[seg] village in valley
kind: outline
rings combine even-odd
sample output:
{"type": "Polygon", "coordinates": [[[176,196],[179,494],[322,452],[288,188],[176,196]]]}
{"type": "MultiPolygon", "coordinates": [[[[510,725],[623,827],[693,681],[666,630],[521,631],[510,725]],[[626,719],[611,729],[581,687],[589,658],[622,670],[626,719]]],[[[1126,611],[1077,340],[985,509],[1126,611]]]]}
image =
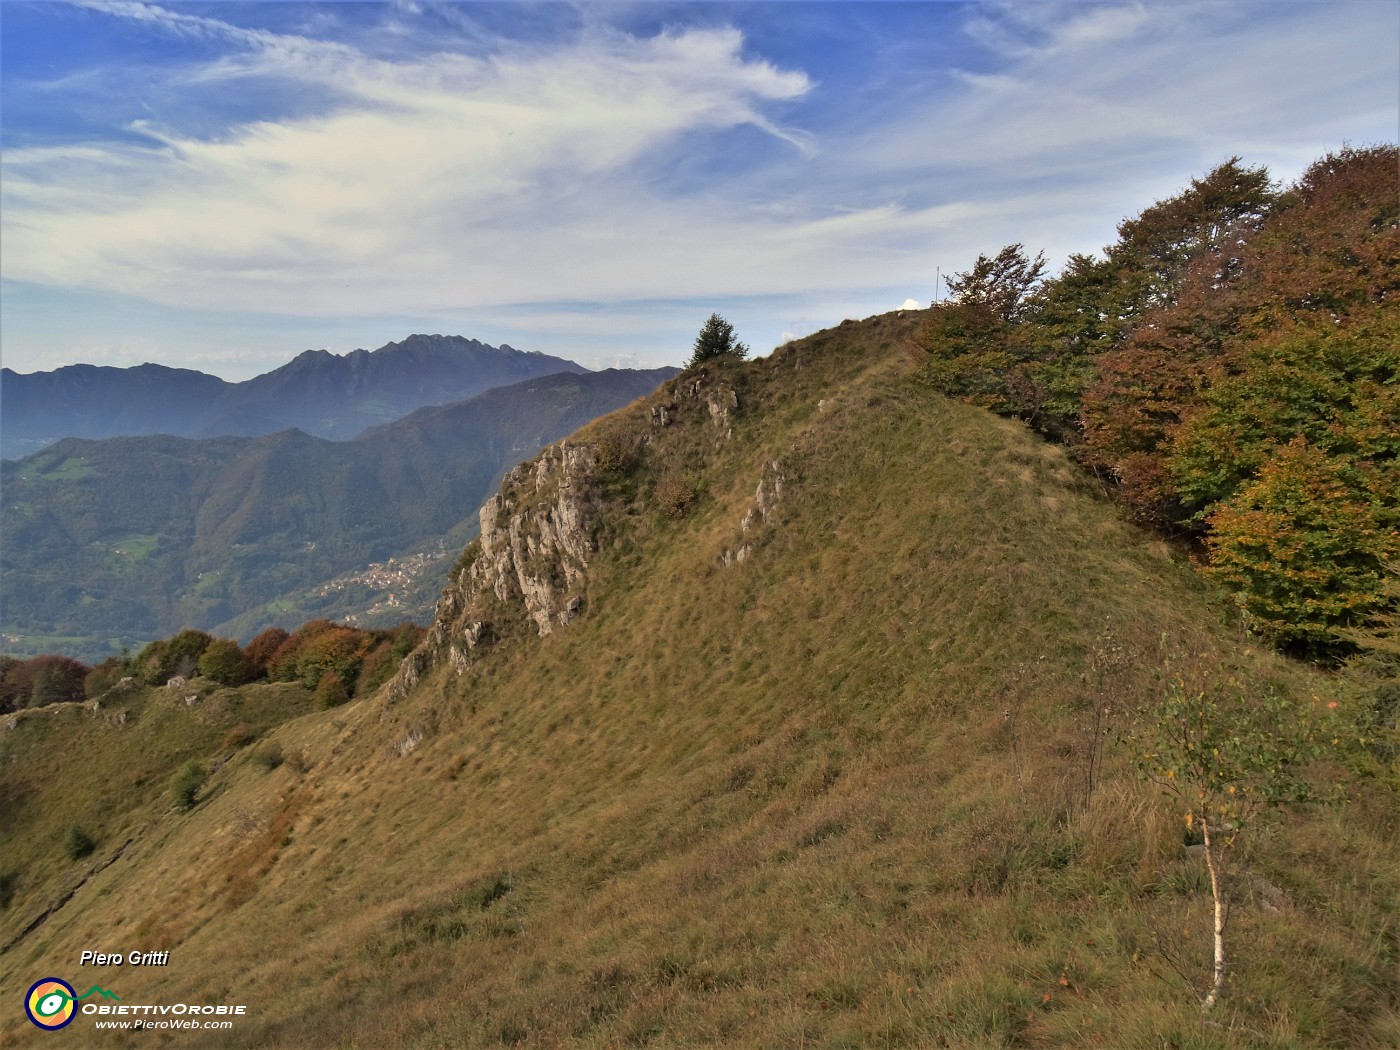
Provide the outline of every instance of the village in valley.
{"type": "Polygon", "coordinates": [[[407,591],[422,578],[424,573],[448,555],[446,544],[441,543],[429,550],[370,564],[364,568],[340,575],[318,587],[314,593],[321,598],[355,587],[363,587],[375,592],[377,598],[361,614],[349,613],[341,618],[348,624],[358,623],[363,617],[370,617],[390,610],[406,608],[409,603],[407,591]]]}

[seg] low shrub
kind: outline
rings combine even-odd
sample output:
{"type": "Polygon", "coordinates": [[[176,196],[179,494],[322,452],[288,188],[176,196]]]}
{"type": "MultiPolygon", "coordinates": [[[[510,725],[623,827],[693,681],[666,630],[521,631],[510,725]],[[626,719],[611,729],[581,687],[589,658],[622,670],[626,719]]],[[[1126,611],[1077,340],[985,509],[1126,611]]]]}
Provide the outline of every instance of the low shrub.
{"type": "Polygon", "coordinates": [[[255,757],[255,761],[267,772],[272,772],[284,763],[285,757],[281,747],[274,743],[260,750],[255,757]]]}
{"type": "Polygon", "coordinates": [[[79,860],[92,854],[97,846],[94,840],[79,826],[75,824],[69,826],[64,843],[65,851],[70,860],[79,860]]]}
{"type": "Polygon", "coordinates": [[[658,481],[655,491],[655,498],[663,514],[672,519],[682,518],[690,509],[699,495],[696,486],[689,478],[676,474],[667,473],[658,481]]]}
{"type": "Polygon", "coordinates": [[[187,811],[193,808],[197,800],[198,793],[206,778],[206,771],[197,761],[190,760],[178,769],[170,781],[170,792],[177,807],[182,811],[187,811]]]}
{"type": "Polygon", "coordinates": [[[222,743],[222,748],[228,750],[236,750],[245,747],[254,742],[258,736],[249,725],[240,722],[229,729],[222,743]]]}

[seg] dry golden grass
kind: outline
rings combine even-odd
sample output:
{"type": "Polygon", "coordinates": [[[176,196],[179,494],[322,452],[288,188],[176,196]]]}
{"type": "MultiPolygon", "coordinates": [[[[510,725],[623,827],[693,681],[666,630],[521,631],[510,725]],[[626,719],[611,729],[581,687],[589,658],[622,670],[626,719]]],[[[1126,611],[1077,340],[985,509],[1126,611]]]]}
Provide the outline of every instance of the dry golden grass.
{"type": "MultiPolygon", "coordinates": [[[[231,757],[192,814],[159,813],[128,852],[0,962],[5,995],[48,973],[71,976],[81,947],[167,937],[171,968],[120,974],[119,993],[145,1001],[222,998],[249,1004],[234,1032],[170,1045],[312,1047],[612,1046],[838,1046],[1381,1047],[1399,1031],[1396,916],[1400,911],[1393,801],[1369,783],[1352,783],[1353,805],[1321,807],[1265,827],[1241,848],[1234,926],[1238,969],[1216,1026],[1202,1025],[1190,981],[1207,977],[1209,892],[1176,815],[1128,774],[1121,719],[1101,715],[1150,697],[1169,654],[1305,696],[1331,688],[1325,677],[1252,647],[1225,621],[1189,568],[1130,526],[1063,458],[1015,425],[942,399],[906,380],[900,345],[915,320],[890,316],[818,334],[756,362],[721,369],[741,401],[729,437],[699,412],[659,431],[645,403],[593,424],[580,438],[609,447],[607,547],[591,569],[585,616],[545,640],[519,630],[460,678],[440,670],[397,706],[380,697],[286,722],[267,739],[307,762],[266,771],[250,746],[231,757]],[[769,524],[740,531],[767,461],[781,462],[785,492],[769,524]],[[695,479],[683,508],[655,489],[664,477],[695,479]],[[1249,876],[1279,889],[1281,905],[1262,905],[1249,876]],[[742,566],[720,563],[742,538],[754,551],[742,566]],[[393,745],[413,733],[422,741],[400,758],[393,745]]],[[[23,1017],[0,1024],[7,1047],[57,1038],[26,1030],[23,1017]]]]}

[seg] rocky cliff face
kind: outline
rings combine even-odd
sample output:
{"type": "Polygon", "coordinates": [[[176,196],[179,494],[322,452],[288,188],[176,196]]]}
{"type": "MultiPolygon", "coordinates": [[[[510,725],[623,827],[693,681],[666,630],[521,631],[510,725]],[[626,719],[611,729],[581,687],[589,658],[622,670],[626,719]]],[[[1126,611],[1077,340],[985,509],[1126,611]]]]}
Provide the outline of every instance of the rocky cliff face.
{"type": "MultiPolygon", "coordinates": [[[[711,449],[728,441],[741,401],[732,384],[707,370],[678,377],[629,410],[602,439],[612,451],[600,451],[599,444],[569,439],[547,447],[536,459],[516,467],[480,511],[480,532],[438,602],[432,626],[422,645],[405,659],[390,688],[390,700],[402,699],[432,668],[446,664],[461,674],[469,667],[478,651],[523,621],[542,637],[574,621],[587,602],[587,570],[598,548],[599,525],[606,513],[602,476],[619,447],[626,446],[639,471],[645,472],[648,455],[669,442],[694,442],[711,449]]],[[[765,485],[780,488],[782,480],[774,464],[765,470],[765,485]]],[[[766,519],[765,498],[775,502],[777,494],[760,485],[759,511],[766,519]]]]}
{"type": "Polygon", "coordinates": [[[445,660],[460,673],[470,664],[475,650],[492,640],[496,620],[525,614],[542,637],[571,622],[583,606],[586,569],[596,549],[595,534],[600,499],[595,469],[594,449],[564,441],[546,448],[534,461],[516,467],[506,477],[498,494],[490,498],[480,510],[480,535],[438,602],[432,626],[422,645],[405,660],[390,690],[394,700],[408,693],[427,670],[445,660]]]}
{"type": "Polygon", "coordinates": [[[565,626],[580,609],[586,567],[594,551],[593,530],[598,504],[597,488],[593,481],[594,455],[592,448],[561,443],[547,449],[533,464],[515,469],[501,493],[489,499],[481,510],[480,554],[466,573],[475,588],[489,587],[500,603],[522,604],[541,636],[550,633],[556,621],[565,626]]]}

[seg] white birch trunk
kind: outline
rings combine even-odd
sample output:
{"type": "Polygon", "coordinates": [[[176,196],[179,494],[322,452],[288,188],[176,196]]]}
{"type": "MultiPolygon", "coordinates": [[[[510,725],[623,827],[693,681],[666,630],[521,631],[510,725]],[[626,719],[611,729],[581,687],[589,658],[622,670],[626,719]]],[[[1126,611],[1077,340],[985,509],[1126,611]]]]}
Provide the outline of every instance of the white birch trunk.
{"type": "Polygon", "coordinates": [[[1209,820],[1202,816],[1201,823],[1206,861],[1210,877],[1214,908],[1214,969],[1212,986],[1202,1005],[1203,1012],[1209,1012],[1217,1002],[1223,990],[1226,972],[1226,962],[1224,940],[1226,915],[1217,860],[1210,833],[1209,820]]]}

